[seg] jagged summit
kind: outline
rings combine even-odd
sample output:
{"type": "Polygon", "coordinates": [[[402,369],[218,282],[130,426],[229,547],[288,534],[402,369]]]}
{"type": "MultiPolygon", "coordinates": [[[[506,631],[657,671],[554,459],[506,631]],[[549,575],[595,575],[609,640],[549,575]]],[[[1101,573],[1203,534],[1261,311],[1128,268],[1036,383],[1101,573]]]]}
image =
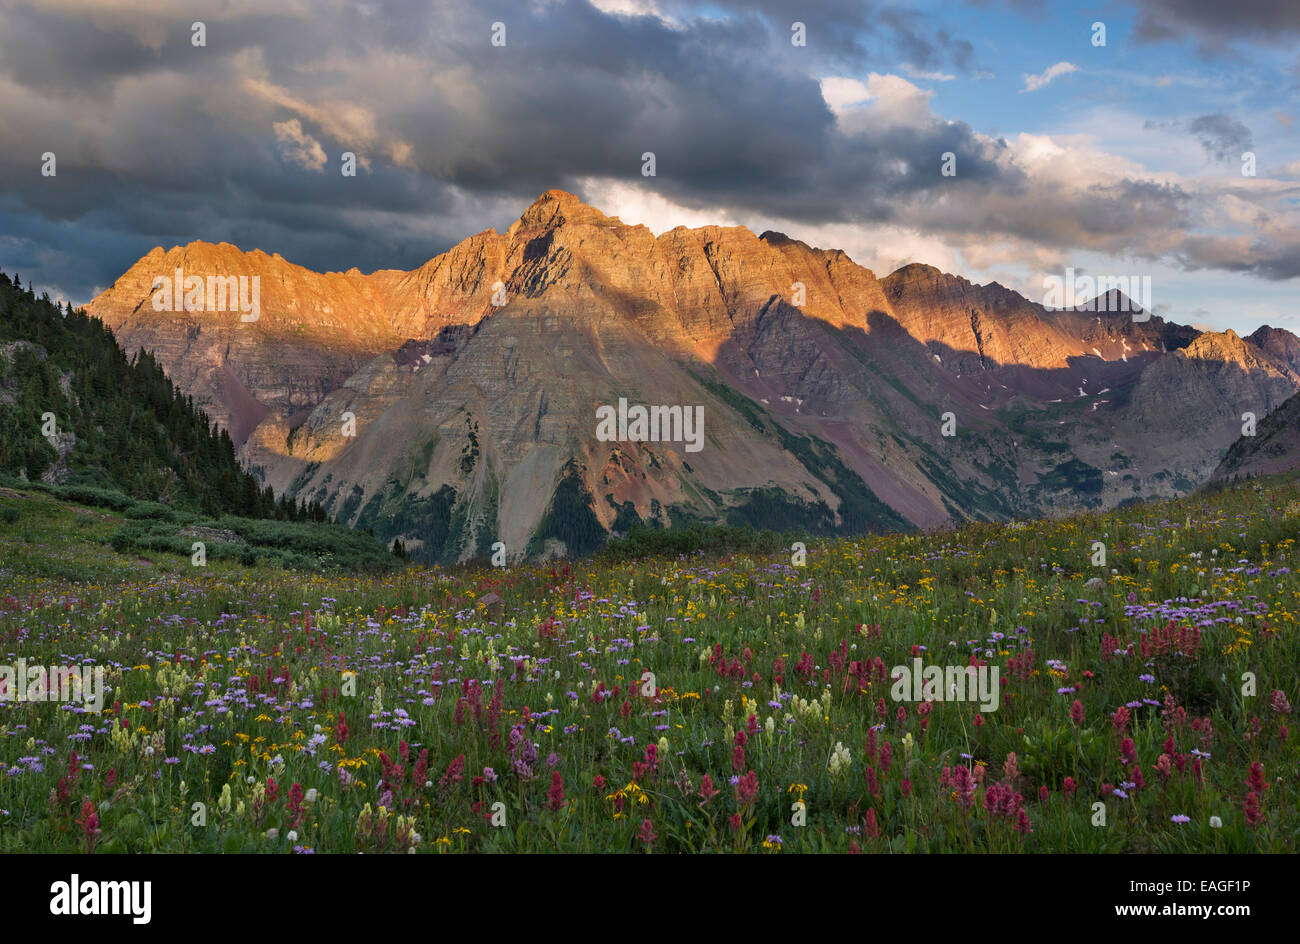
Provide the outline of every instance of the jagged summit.
{"type": "MultiPolygon", "coordinates": [[[[562,207],[570,207],[580,205],[586,205],[576,194],[556,188],[545,190],[533,203],[529,209],[544,205],[553,204],[562,207]]],[[[524,211],[526,216],[528,211],[524,211]]]]}
{"type": "Polygon", "coordinates": [[[553,228],[568,222],[603,222],[610,219],[597,209],[585,203],[577,195],[558,189],[552,189],[544,192],[522,213],[517,223],[510,228],[510,233],[519,228],[529,228],[538,227],[553,228]]]}
{"type": "Polygon", "coordinates": [[[912,262],[904,265],[895,270],[887,277],[895,282],[945,278],[951,276],[934,266],[926,263],[912,262]]]}

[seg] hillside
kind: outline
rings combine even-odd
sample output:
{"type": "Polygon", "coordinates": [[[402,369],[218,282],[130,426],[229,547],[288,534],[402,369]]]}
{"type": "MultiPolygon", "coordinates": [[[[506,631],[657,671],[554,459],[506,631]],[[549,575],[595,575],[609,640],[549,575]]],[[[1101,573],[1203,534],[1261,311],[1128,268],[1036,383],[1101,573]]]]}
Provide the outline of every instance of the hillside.
{"type": "Polygon", "coordinates": [[[223,512],[254,517],[325,518],[321,507],[301,508],[279,500],[240,466],[227,431],[214,427],[188,396],[180,394],[147,350],[128,360],[110,331],[96,319],[35,296],[0,271],[0,472],[53,485],[72,485],[119,491],[135,498],[210,514],[223,512]]]}
{"type": "Polygon", "coordinates": [[[1242,435],[1228,451],[1212,477],[1213,482],[1232,481],[1284,473],[1300,468],[1300,394],[1292,397],[1276,410],[1258,422],[1254,435],[1242,435]]]}
{"type": "Polygon", "coordinates": [[[127,579],[155,580],[195,579],[194,575],[246,575],[252,567],[281,581],[296,581],[306,574],[380,574],[401,569],[405,564],[371,535],[331,523],[253,518],[227,514],[208,516],[147,501],[134,500],[121,493],[82,486],[52,486],[0,480],[0,596],[30,582],[49,578],[81,584],[110,583],[127,579]]]}

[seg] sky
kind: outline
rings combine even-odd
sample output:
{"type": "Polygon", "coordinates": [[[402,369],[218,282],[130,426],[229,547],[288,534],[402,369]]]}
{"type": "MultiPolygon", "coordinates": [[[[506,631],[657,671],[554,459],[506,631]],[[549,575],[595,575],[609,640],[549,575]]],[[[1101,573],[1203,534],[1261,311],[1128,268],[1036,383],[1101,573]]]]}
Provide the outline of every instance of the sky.
{"type": "Polygon", "coordinates": [[[779,231],[818,247],[841,249],[881,277],[909,262],[927,263],[979,283],[997,281],[1042,302],[1048,277],[1150,276],[1154,311],[1172,321],[1247,334],[1264,323],[1300,332],[1300,2],[1293,0],[1142,0],[1084,3],[1031,0],[944,0],[904,3],[852,0],[242,0],[0,0],[0,268],[59,299],[85,304],[151,249],[202,240],[260,249],[318,271],[410,269],[489,226],[503,231],[545,189],[567,189],[608,214],[653,229],[718,224],[779,231]],[[344,152],[356,154],[356,176],[342,174],[344,152]],[[645,153],[654,153],[654,176],[643,174],[645,153]]]}

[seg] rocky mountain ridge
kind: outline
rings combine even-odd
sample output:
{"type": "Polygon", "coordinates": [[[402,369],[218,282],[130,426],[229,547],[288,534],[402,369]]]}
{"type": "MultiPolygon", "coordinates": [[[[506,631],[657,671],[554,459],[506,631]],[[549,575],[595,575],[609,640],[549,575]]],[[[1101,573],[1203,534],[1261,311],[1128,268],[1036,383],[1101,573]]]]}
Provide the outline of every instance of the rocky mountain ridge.
{"type": "Polygon", "coordinates": [[[1242,412],[1266,416],[1300,387],[1290,333],[1212,334],[1121,310],[1123,298],[1108,297],[1102,311],[1051,311],[996,283],[981,286],[917,263],[880,278],[839,251],[816,249],[781,234],[713,226],[654,233],[609,217],[564,191],[547,191],[503,233],[485,230],[411,271],[314,273],[272,255],[201,243],[150,252],[89,306],[129,349],[151,349],[173,380],[232,434],[244,462],[277,491],[321,501],[347,523],[364,526],[432,561],[483,555],[500,540],[510,557],[559,551],[566,523],[589,507],[600,527],[614,532],[700,520],[823,530],[944,526],[958,520],[1059,512],[1187,491],[1208,477],[1240,432],[1242,412]],[[596,437],[595,410],[623,398],[633,403],[704,407],[705,447],[696,454],[673,442],[608,442],[596,437]],[[250,323],[229,311],[154,311],[152,280],[177,268],[196,275],[260,277],[260,316],[250,323]]]}

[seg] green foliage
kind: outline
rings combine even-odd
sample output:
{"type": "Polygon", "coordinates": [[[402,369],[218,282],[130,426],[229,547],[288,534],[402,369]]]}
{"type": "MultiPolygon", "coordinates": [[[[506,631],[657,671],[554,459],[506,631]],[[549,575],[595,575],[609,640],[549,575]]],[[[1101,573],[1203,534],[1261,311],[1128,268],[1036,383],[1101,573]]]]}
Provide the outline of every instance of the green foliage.
{"type": "Polygon", "coordinates": [[[643,522],[636,510],[635,504],[630,501],[625,501],[620,504],[615,501],[613,494],[606,494],[606,501],[616,510],[616,516],[611,528],[611,533],[615,535],[626,535],[643,526],[643,522]]]}
{"type": "Polygon", "coordinates": [[[746,500],[727,510],[726,519],[729,525],[754,527],[823,535],[836,533],[835,517],[824,501],[810,502],[788,495],[778,487],[741,490],[746,500]]]}
{"type": "Polygon", "coordinates": [[[795,436],[777,425],[776,430],[784,448],[793,453],[807,469],[828,484],[840,501],[838,534],[860,534],[884,531],[912,531],[910,523],[877,497],[864,480],[844,463],[833,445],[814,437],[795,436]]]}
{"type": "Polygon", "coordinates": [[[703,378],[700,382],[711,393],[721,400],[746,419],[750,426],[760,433],[766,433],[767,431],[762,412],[754,402],[727,384],[708,378],[703,378]]]}
{"type": "Polygon", "coordinates": [[[569,557],[586,557],[604,545],[607,535],[592,509],[592,496],[582,481],[581,472],[575,461],[569,460],[564,469],[564,475],[555,491],[550,508],[537,530],[532,544],[538,548],[546,539],[554,538],[564,542],[569,557]]]}
{"type": "Polygon", "coordinates": [[[840,501],[837,525],[834,515],[824,503],[803,503],[792,497],[782,499],[773,489],[751,491],[742,507],[727,515],[728,524],[746,523],[781,528],[787,527],[786,521],[799,510],[811,515],[813,519],[802,526],[814,533],[862,534],[884,531],[911,531],[910,523],[879,498],[861,476],[844,463],[834,445],[818,438],[793,434],[772,418],[757,404],[726,384],[708,377],[701,377],[699,382],[711,393],[736,411],[758,432],[776,437],[785,449],[795,455],[804,467],[828,485],[840,501]],[[762,520],[765,513],[777,515],[775,520],[762,520]]]}
{"type": "Polygon", "coordinates": [[[132,497],[119,491],[78,485],[50,488],[50,493],[66,501],[123,512],[136,503],[132,497]]]}
{"type": "Polygon", "coordinates": [[[462,475],[467,476],[473,472],[479,456],[478,424],[468,417],[466,418],[467,438],[466,443],[462,450],[461,460],[459,465],[462,475]]]}
{"type": "Polygon", "coordinates": [[[421,543],[418,548],[403,547],[410,560],[428,565],[454,563],[459,553],[459,534],[453,534],[453,513],[457,498],[457,491],[451,485],[443,485],[431,496],[404,493],[400,483],[390,481],[386,489],[373,495],[357,517],[356,527],[372,529],[377,537],[387,543],[401,535],[419,539],[421,543]]]}
{"type": "Polygon", "coordinates": [[[400,566],[400,560],[371,535],[339,525],[231,517],[199,521],[200,526],[233,533],[237,538],[232,541],[213,540],[184,534],[178,522],[151,517],[127,518],[107,542],[117,552],[158,552],[190,558],[195,541],[203,541],[208,560],[237,561],[247,566],[269,565],[292,570],[371,573],[380,573],[400,566]]]}
{"type": "Polygon", "coordinates": [[[1096,496],[1101,494],[1103,487],[1102,471],[1075,458],[1057,466],[1051,471],[1040,478],[1040,486],[1045,489],[1070,491],[1081,495],[1096,496]]]}
{"type": "Polygon", "coordinates": [[[715,555],[739,553],[770,554],[789,547],[796,536],[791,534],[779,534],[770,530],[756,530],[749,526],[735,527],[694,525],[666,530],[636,527],[625,537],[611,539],[597,555],[597,559],[612,562],[700,553],[715,555]]]}

